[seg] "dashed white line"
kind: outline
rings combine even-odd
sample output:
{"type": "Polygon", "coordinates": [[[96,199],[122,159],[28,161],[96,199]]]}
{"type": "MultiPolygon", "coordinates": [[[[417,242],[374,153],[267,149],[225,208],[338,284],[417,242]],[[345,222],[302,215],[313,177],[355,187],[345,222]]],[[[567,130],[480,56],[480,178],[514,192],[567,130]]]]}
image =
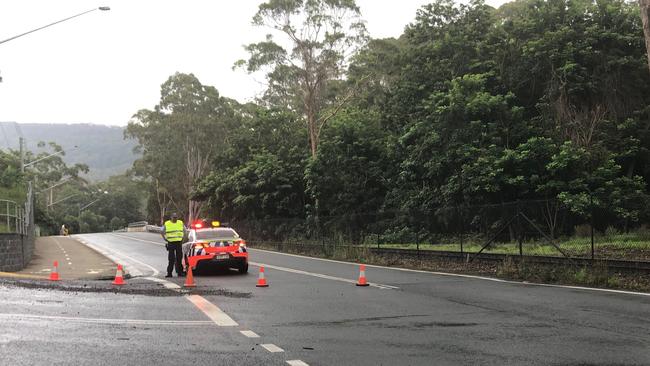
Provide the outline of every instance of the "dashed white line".
{"type": "Polygon", "coordinates": [[[288,360],[287,363],[288,364],[292,366],[309,366],[308,364],[300,360],[288,360]]]}
{"type": "Polygon", "coordinates": [[[207,300],[201,296],[197,295],[189,295],[184,296],[216,324],[219,326],[236,326],[239,324],[236,322],[220,309],[215,305],[211,303],[207,300]]]}
{"type": "Polygon", "coordinates": [[[244,330],[240,331],[240,333],[249,338],[259,338],[260,336],[254,332],[250,330],[244,330]]]}
{"type": "Polygon", "coordinates": [[[278,353],[283,352],[285,351],[281,348],[273,344],[261,344],[261,346],[271,353],[278,353]]]}
{"type": "MultiPolygon", "coordinates": [[[[299,274],[326,279],[355,284],[357,282],[354,280],[332,276],[318,273],[314,273],[295,269],[277,266],[260,263],[252,262],[248,263],[255,266],[264,266],[265,268],[269,268],[291,273],[299,274]]],[[[370,283],[370,286],[382,289],[399,289],[399,287],[388,285],[374,283],[370,283]]]]}
{"type": "MultiPolygon", "coordinates": [[[[650,293],[637,292],[629,291],[575,286],[548,284],[535,283],[507,280],[489,277],[472,275],[451,273],[431,271],[408,269],[409,268],[390,267],[378,265],[365,264],[367,268],[376,268],[396,271],[453,277],[468,278],[502,283],[523,285],[532,286],[547,287],[569,289],[574,289],[588,291],[633,295],[650,297],[650,293]]],[[[286,253],[261,249],[255,249],[249,248],[249,251],[257,251],[270,253],[280,255],[294,257],[309,259],[319,261],[337,263],[351,265],[358,265],[354,263],[329,259],[304,256],[302,255],[286,253]]]]}

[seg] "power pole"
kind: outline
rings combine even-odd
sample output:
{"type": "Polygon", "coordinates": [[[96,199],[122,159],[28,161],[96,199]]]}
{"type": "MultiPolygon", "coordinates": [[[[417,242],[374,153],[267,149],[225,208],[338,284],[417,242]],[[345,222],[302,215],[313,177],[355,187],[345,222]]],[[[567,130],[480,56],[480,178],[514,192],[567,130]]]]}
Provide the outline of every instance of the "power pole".
{"type": "Polygon", "coordinates": [[[649,71],[650,69],[650,0],[639,0],[639,4],[640,8],[643,27],[645,39],[646,50],[648,61],[649,71]]]}
{"type": "Polygon", "coordinates": [[[21,172],[24,173],[24,167],[25,161],[24,163],[25,154],[24,143],[24,139],[23,137],[19,137],[19,142],[20,158],[21,172]]]}

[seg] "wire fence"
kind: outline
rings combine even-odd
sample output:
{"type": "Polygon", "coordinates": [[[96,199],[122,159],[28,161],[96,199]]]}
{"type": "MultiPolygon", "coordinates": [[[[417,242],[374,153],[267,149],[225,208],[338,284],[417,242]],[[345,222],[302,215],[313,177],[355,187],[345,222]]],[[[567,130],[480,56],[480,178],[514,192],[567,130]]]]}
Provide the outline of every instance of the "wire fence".
{"type": "Polygon", "coordinates": [[[253,245],[300,246],[304,252],[319,252],[326,255],[340,248],[412,249],[418,251],[444,251],[474,254],[483,253],[535,256],[550,256],[597,259],[618,259],[638,261],[650,261],[650,228],[642,219],[631,217],[622,218],[608,208],[589,204],[582,210],[570,209],[557,200],[511,202],[493,205],[442,207],[434,211],[392,211],[373,213],[353,213],[336,216],[316,216],[299,219],[278,218],[261,220],[234,221],[230,224],[253,245]]]}

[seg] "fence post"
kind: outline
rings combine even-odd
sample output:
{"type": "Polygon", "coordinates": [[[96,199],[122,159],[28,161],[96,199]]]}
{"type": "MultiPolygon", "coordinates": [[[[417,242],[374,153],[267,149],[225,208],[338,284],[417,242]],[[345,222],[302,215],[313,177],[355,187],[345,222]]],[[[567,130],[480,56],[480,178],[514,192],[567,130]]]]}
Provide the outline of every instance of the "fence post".
{"type": "Polygon", "coordinates": [[[590,229],[591,249],[591,260],[593,261],[595,258],[594,237],[594,212],[593,197],[590,192],[590,229]]]}
{"type": "Polygon", "coordinates": [[[464,250],[463,250],[464,230],[464,221],[463,208],[464,207],[460,206],[460,251],[461,255],[463,254],[464,250]]]}
{"type": "Polygon", "coordinates": [[[11,232],[10,223],[10,214],[9,201],[7,201],[6,204],[6,215],[7,231],[10,232],[11,232]]]}
{"type": "Polygon", "coordinates": [[[381,234],[377,233],[377,248],[379,251],[380,247],[380,235],[381,234]]]}
{"type": "Polygon", "coordinates": [[[419,246],[419,232],[416,232],[416,247],[417,255],[419,258],[420,253],[419,246]]]}
{"type": "Polygon", "coordinates": [[[522,228],[520,220],[520,204],[518,199],[517,201],[517,206],[516,210],[517,220],[517,232],[518,240],[519,252],[520,256],[523,256],[522,239],[523,241],[522,228]]]}

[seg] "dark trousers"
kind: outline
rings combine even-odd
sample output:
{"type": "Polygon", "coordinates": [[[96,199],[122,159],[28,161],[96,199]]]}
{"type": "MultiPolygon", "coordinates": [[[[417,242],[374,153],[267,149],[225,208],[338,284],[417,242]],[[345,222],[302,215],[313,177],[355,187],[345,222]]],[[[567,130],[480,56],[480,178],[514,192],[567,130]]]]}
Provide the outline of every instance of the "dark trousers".
{"type": "Polygon", "coordinates": [[[169,242],[167,246],[168,254],[168,259],[167,274],[171,275],[175,265],[177,275],[183,274],[182,263],[181,265],[182,255],[182,246],[181,242],[169,242]]]}

